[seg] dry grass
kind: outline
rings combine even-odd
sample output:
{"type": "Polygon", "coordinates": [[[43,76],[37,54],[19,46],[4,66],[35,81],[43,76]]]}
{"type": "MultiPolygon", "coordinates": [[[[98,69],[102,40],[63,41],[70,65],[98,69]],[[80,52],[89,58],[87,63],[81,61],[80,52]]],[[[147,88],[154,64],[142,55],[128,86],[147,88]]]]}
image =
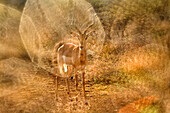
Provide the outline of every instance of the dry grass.
{"type": "MultiPolygon", "coordinates": [[[[144,112],[152,112],[161,113],[163,112],[168,113],[168,111],[167,110],[163,110],[163,106],[167,106],[166,104],[162,104],[166,101],[170,102],[167,100],[169,85],[169,73],[170,62],[168,54],[168,50],[165,46],[160,43],[147,44],[145,46],[129,48],[129,46],[124,46],[123,51],[110,43],[104,46],[102,51],[94,55],[93,58],[89,63],[87,70],[88,77],[89,79],[94,81],[94,83],[103,86],[113,85],[114,88],[118,90],[122,89],[126,89],[127,90],[121,93],[121,90],[118,94],[118,97],[119,98],[114,99],[114,101],[118,101],[120,97],[121,98],[117,110],[121,108],[121,102],[123,103],[122,107],[127,104],[134,101],[134,100],[139,99],[142,97],[153,95],[155,99],[156,98],[160,98],[159,102],[156,105],[148,104],[148,106],[144,106],[139,110],[143,113],[144,112]],[[130,97],[128,96],[133,95],[130,97]]],[[[113,103],[109,105],[113,105],[112,107],[117,104],[113,103]]],[[[115,94],[114,97],[112,94],[111,98],[115,98],[115,94]]],[[[113,92],[117,92],[114,89],[113,92]]],[[[133,112],[137,113],[137,111],[133,112]]]]}
{"type": "MultiPolygon", "coordinates": [[[[151,92],[152,88],[146,83],[149,81],[155,82],[151,79],[144,79],[147,75],[146,72],[138,71],[140,72],[128,72],[121,70],[116,71],[112,67],[108,68],[102,65],[106,63],[97,62],[102,66],[97,67],[106,71],[99,70],[95,72],[94,63],[90,64],[87,69],[93,69],[91,70],[87,70],[87,74],[86,78],[92,75],[97,78],[95,82],[91,81],[91,79],[86,79],[86,83],[87,83],[86,87],[89,104],[88,106],[83,105],[83,100],[82,95],[75,92],[74,81],[71,80],[71,87],[72,91],[73,102],[70,102],[66,93],[66,89],[65,82],[61,78],[60,84],[59,97],[60,97],[59,101],[54,101],[54,90],[53,77],[49,73],[33,64],[25,61],[14,58],[9,59],[1,61],[0,64],[1,77],[0,81],[1,91],[0,97],[1,105],[0,103],[1,112],[29,112],[34,113],[40,112],[44,113],[49,112],[49,113],[54,112],[60,112],[67,113],[65,112],[82,113],[97,113],[107,112],[109,113],[113,112],[114,113],[118,112],[122,107],[136,100],[149,95],[155,95],[155,98],[159,97],[155,91],[151,92]],[[79,98],[77,104],[75,104],[75,98],[79,98]],[[97,75],[100,71],[100,76],[97,75]],[[146,73],[146,76],[141,76],[146,73]],[[107,79],[110,81],[112,82],[108,82],[107,79]]],[[[146,111],[152,109],[157,109],[157,111],[163,109],[157,104],[155,105],[159,107],[152,107],[153,105],[148,104],[140,110],[146,111]]],[[[81,79],[79,75],[79,80],[81,79]]],[[[81,85],[78,86],[81,88],[81,85]]]]}
{"type": "MultiPolygon", "coordinates": [[[[75,91],[74,80],[70,80],[71,82],[71,94],[73,98],[73,103],[68,99],[68,95],[66,93],[66,88],[65,83],[63,78],[61,79],[59,87],[60,87],[59,92],[60,97],[58,101],[54,101],[54,79],[51,74],[32,63],[19,59],[13,58],[5,60],[0,61],[0,92],[0,108],[2,109],[0,112],[10,112],[8,113],[17,112],[28,112],[35,113],[40,112],[44,113],[61,112],[65,113],[69,112],[78,113],[104,113],[102,112],[111,113],[117,113],[121,108],[120,112],[125,109],[127,110],[133,110],[137,113],[139,110],[141,113],[146,112],[152,112],[161,113],[166,111],[169,101],[167,99],[168,95],[169,75],[169,64],[167,48],[161,45],[155,44],[148,45],[138,48],[134,49],[130,49],[126,48],[124,52],[111,44],[105,45],[102,50],[96,50],[95,47],[96,46],[93,41],[89,39],[88,47],[91,49],[88,51],[89,63],[86,70],[87,73],[86,78],[86,83],[87,96],[89,101],[89,105],[87,106],[84,105],[82,95],[75,91]],[[128,103],[136,103],[136,106],[140,106],[136,111],[136,107],[128,103]],[[150,101],[146,99],[149,95],[153,101],[150,101]],[[155,105],[155,98],[159,98],[155,105]],[[79,100],[76,103],[76,98],[79,100]]],[[[81,90],[81,81],[79,81],[79,90],[81,90]]],[[[81,76],[79,76],[79,80],[81,80],[81,76]]]]}
{"type": "MultiPolygon", "coordinates": [[[[119,43],[114,45],[111,41],[106,43],[104,46],[96,44],[96,37],[90,37],[87,43],[89,63],[86,69],[86,88],[89,105],[87,106],[83,104],[84,102],[81,94],[75,91],[74,80],[71,80],[71,94],[73,98],[72,102],[70,101],[66,92],[66,87],[64,78],[61,78],[59,88],[59,101],[54,101],[54,90],[55,88],[53,75],[29,61],[25,61],[20,59],[14,58],[6,59],[13,56],[24,58],[20,55],[26,52],[19,48],[13,49],[14,46],[9,43],[0,43],[0,47],[2,51],[0,51],[0,59],[4,58],[7,60],[0,60],[0,112],[5,113],[14,113],[12,112],[20,113],[24,112],[37,113],[54,113],[52,112],[66,113],[70,112],[75,113],[112,113],[121,112],[125,113],[125,111],[129,113],[131,112],[138,113],[136,112],[147,113],[153,112],[160,113],[168,113],[168,106],[170,102],[168,99],[169,95],[170,66],[169,53],[167,46],[163,44],[163,40],[143,45],[139,43],[133,45],[133,43],[124,43],[125,45],[119,43]]],[[[49,53],[42,52],[43,56],[50,59],[51,57],[49,53]]],[[[79,81],[79,90],[81,91],[82,85],[81,81],[79,81]]],[[[10,36],[14,34],[14,32],[10,32],[10,36]]],[[[161,24],[162,28],[167,26],[161,24]]],[[[79,73],[79,80],[81,80],[81,77],[79,73]]],[[[70,42],[74,42],[71,39],[70,42]]]]}

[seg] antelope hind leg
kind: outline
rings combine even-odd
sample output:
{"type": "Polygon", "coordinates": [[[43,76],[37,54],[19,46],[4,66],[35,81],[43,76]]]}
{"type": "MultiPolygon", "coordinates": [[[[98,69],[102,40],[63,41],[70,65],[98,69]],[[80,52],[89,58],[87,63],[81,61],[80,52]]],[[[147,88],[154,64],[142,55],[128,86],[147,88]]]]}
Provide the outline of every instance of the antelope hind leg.
{"type": "Polygon", "coordinates": [[[58,86],[59,77],[57,75],[54,82],[55,84],[55,100],[58,100],[59,97],[58,86]]]}

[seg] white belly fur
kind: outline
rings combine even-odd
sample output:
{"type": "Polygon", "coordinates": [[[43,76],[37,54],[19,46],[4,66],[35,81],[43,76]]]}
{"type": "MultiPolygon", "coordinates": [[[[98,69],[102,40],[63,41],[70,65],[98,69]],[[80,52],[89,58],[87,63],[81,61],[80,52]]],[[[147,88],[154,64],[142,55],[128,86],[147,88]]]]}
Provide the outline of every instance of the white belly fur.
{"type": "Polygon", "coordinates": [[[72,63],[72,57],[70,57],[62,56],[64,62],[63,66],[64,68],[64,72],[67,72],[68,70],[68,66],[73,66],[71,65],[72,63]]]}

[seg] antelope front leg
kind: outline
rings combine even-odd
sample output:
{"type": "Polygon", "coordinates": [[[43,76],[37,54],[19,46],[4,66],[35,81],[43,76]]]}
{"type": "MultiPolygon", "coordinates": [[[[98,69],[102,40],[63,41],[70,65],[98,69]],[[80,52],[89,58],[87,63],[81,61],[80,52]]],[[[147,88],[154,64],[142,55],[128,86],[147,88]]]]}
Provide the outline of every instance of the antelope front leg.
{"type": "Polygon", "coordinates": [[[84,98],[85,100],[85,104],[89,104],[88,103],[86,99],[85,86],[85,71],[82,72],[82,77],[83,89],[84,98]]]}
{"type": "Polygon", "coordinates": [[[68,90],[67,93],[69,96],[70,97],[71,97],[70,90],[69,78],[67,76],[66,78],[67,90],[68,90]]]}
{"type": "Polygon", "coordinates": [[[77,71],[78,70],[74,69],[75,81],[76,90],[78,90],[78,80],[77,71]]]}

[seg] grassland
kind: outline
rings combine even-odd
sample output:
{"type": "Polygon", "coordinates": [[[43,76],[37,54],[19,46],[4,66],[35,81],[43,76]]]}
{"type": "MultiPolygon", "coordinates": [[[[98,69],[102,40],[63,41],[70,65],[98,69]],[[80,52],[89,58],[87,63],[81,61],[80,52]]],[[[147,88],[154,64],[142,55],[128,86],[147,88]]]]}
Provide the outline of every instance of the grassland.
{"type": "MultiPolygon", "coordinates": [[[[154,21],[150,21],[145,20],[146,22],[150,22],[148,29],[144,30],[144,39],[138,40],[142,36],[130,31],[136,31],[136,27],[142,34],[141,27],[138,23],[138,20],[131,22],[126,26],[126,30],[130,35],[122,38],[121,40],[117,38],[115,40],[116,35],[110,35],[111,38],[106,39],[105,43],[102,48],[98,49],[93,36],[87,40],[88,57],[88,64],[86,70],[86,90],[88,102],[85,106],[82,94],[81,73],[78,73],[79,85],[78,91],[75,91],[74,77],[69,79],[71,86],[71,96],[74,101],[70,101],[67,94],[65,79],[61,77],[59,84],[59,97],[57,101],[55,99],[55,86],[54,82],[55,78],[53,74],[34,63],[30,61],[26,51],[23,45],[18,31],[21,14],[21,12],[11,8],[0,4],[0,28],[7,29],[7,34],[3,35],[5,32],[1,30],[0,33],[0,85],[0,113],[69,113],[67,112],[76,113],[169,113],[170,109],[170,94],[170,66],[168,42],[169,37],[169,32],[167,32],[169,28],[169,21],[165,19],[165,20],[158,19],[158,13],[151,14],[154,21]],[[152,15],[156,14],[156,16],[152,15]]],[[[97,7],[95,3],[92,3],[101,20],[107,33],[108,24],[106,20],[102,21],[102,18],[108,17],[107,6],[103,9],[97,7]],[[104,10],[107,10],[105,15],[104,10]]],[[[127,19],[131,13],[128,12],[129,10],[125,12],[125,16],[121,16],[120,21],[124,17],[123,21],[127,19]]],[[[143,13],[143,10],[133,14],[140,14],[135,17],[137,17],[143,13]]],[[[150,13],[144,11],[145,16],[149,17],[150,13]]],[[[124,11],[121,6],[118,11],[124,11]]],[[[112,15],[115,10],[110,9],[110,10],[112,15]]],[[[116,30],[113,26],[109,29],[116,30]]],[[[118,23],[114,24],[118,28],[118,23]]],[[[102,3],[97,5],[103,5],[102,3]]],[[[117,18],[118,16],[114,13],[117,18]]],[[[94,0],[90,2],[96,1],[94,0]]]]}

